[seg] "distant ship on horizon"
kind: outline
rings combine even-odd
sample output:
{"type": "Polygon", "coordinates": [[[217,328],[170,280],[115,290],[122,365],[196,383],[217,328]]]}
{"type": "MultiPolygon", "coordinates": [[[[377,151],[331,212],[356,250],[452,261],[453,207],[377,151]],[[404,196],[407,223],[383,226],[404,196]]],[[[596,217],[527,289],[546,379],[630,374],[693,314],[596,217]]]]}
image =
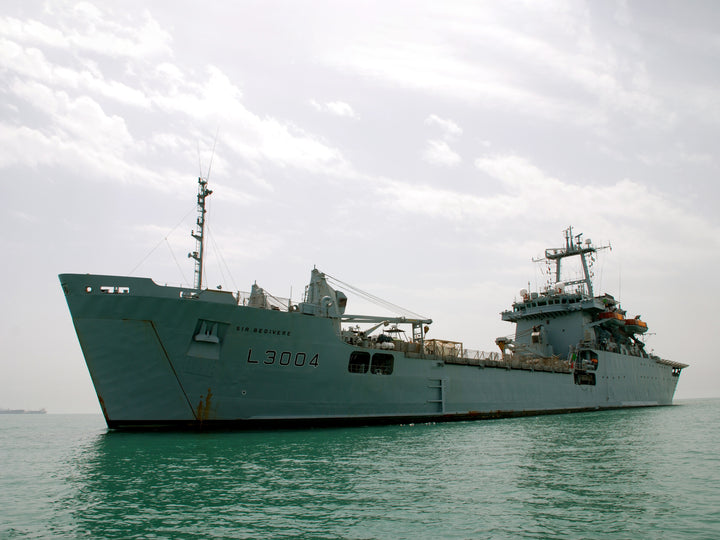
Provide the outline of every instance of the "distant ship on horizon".
{"type": "Polygon", "coordinates": [[[14,409],[8,409],[0,408],[0,414],[45,414],[48,412],[44,408],[36,410],[14,409]]]}

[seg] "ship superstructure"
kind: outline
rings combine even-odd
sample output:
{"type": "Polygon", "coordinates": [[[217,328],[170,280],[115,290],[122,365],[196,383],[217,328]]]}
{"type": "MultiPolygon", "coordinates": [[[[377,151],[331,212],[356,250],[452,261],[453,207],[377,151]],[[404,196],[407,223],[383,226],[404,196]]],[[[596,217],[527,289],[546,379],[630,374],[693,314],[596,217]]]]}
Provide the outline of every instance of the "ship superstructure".
{"type": "Polygon", "coordinates": [[[191,233],[198,246],[189,256],[196,261],[195,282],[192,288],[161,286],[146,278],[64,273],[60,277],[85,359],[108,425],[112,428],[162,427],[260,427],[454,420],[670,404],[683,364],[648,354],[640,336],[648,327],[639,317],[629,318],[611,295],[594,296],[590,264],[599,249],[567,229],[564,248],[546,250],[545,260],[556,269],[547,289],[534,294],[525,290],[501,318],[516,325],[514,337],[496,339],[500,351],[487,353],[466,349],[460,341],[426,338],[431,319],[405,311],[396,316],[348,315],[348,293],[358,290],[314,268],[301,303],[273,296],[255,283],[248,294],[202,288],[205,199],[211,192],[202,178],[198,182],[198,230],[191,233]],[[561,268],[575,257],[583,270],[580,278],[563,281],[561,268]]]}
{"type": "Polygon", "coordinates": [[[614,297],[608,294],[594,296],[591,267],[597,252],[610,246],[595,247],[590,239],[582,241],[582,234],[574,235],[571,226],[565,232],[565,247],[545,250],[545,259],[537,259],[536,262],[547,261],[550,266],[554,265],[548,286],[541,292],[529,292],[526,288],[520,291],[520,300],[514,302],[511,310],[502,313],[502,319],[516,324],[515,340],[500,338],[496,341],[503,351],[508,349],[521,358],[555,358],[568,360],[576,380],[581,384],[596,384],[595,372],[598,365],[598,352],[603,351],[638,358],[650,358],[654,361],[671,367],[675,376],[687,365],[662,359],[646,352],[644,343],[640,337],[648,330],[647,324],[638,316],[629,318],[614,297]],[[562,280],[562,262],[579,258],[581,275],[574,279],[562,280]]]}

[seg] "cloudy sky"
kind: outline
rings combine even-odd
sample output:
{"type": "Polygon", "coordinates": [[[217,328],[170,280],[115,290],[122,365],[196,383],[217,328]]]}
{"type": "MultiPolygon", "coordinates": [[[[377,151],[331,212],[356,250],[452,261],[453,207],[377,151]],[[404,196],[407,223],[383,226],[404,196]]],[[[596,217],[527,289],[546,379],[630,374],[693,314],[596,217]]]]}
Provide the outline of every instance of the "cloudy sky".
{"type": "Polygon", "coordinates": [[[189,284],[197,175],[210,175],[208,285],[247,291],[254,280],[273,294],[299,299],[313,267],[433,319],[432,337],[464,341],[466,347],[494,351],[494,338],[514,330],[498,317],[524,287],[541,288],[547,279],[532,261],[547,247],[559,247],[569,224],[598,244],[611,244],[594,266],[597,288],[618,297],[630,315],[640,314],[649,323],[648,348],[666,358],[691,364],[681,377],[676,398],[720,396],[718,352],[706,339],[717,331],[717,277],[720,266],[719,167],[720,101],[720,5],[715,0],[386,2],[328,1],[158,2],[35,2],[4,0],[0,11],[0,149],[3,302],[1,312],[0,407],[46,408],[51,412],[100,412],[56,275],[65,271],[147,276],[160,283],[189,284]]]}

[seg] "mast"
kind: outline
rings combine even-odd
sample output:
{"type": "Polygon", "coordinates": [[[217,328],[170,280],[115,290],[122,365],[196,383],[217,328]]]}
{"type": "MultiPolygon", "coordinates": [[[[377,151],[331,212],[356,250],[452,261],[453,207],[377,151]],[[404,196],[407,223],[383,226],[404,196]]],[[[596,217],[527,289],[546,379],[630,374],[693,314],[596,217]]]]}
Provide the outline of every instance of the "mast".
{"type": "Polygon", "coordinates": [[[206,208],[205,207],[205,199],[213,192],[207,186],[208,181],[198,176],[197,212],[198,211],[197,223],[198,231],[191,231],[191,236],[196,239],[196,250],[187,256],[195,260],[194,283],[193,287],[199,292],[202,288],[203,261],[204,255],[204,232],[206,208]]]}
{"type": "Polygon", "coordinates": [[[573,236],[572,227],[568,227],[565,231],[565,237],[566,243],[564,248],[553,248],[545,250],[545,258],[554,262],[556,267],[555,278],[556,283],[561,283],[561,262],[563,258],[578,256],[581,258],[584,277],[580,279],[564,282],[567,285],[585,284],[587,295],[594,296],[589,266],[586,255],[595,253],[599,250],[608,248],[609,246],[594,247],[589,239],[582,243],[582,233],[573,236]]]}

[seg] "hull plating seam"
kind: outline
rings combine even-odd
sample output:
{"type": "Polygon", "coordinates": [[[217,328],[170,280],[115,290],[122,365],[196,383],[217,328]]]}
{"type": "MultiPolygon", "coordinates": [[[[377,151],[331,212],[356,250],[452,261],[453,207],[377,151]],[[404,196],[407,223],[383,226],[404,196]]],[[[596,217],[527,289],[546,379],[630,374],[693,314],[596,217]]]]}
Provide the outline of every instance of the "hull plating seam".
{"type": "MultiPolygon", "coordinates": [[[[149,323],[153,331],[158,343],[169,366],[187,403],[190,410],[197,421],[198,418],[193,408],[190,400],[184,388],[170,359],[166,349],[161,340],[156,327],[154,323],[150,319],[149,323]]],[[[107,422],[110,424],[110,421],[107,422]]]]}

